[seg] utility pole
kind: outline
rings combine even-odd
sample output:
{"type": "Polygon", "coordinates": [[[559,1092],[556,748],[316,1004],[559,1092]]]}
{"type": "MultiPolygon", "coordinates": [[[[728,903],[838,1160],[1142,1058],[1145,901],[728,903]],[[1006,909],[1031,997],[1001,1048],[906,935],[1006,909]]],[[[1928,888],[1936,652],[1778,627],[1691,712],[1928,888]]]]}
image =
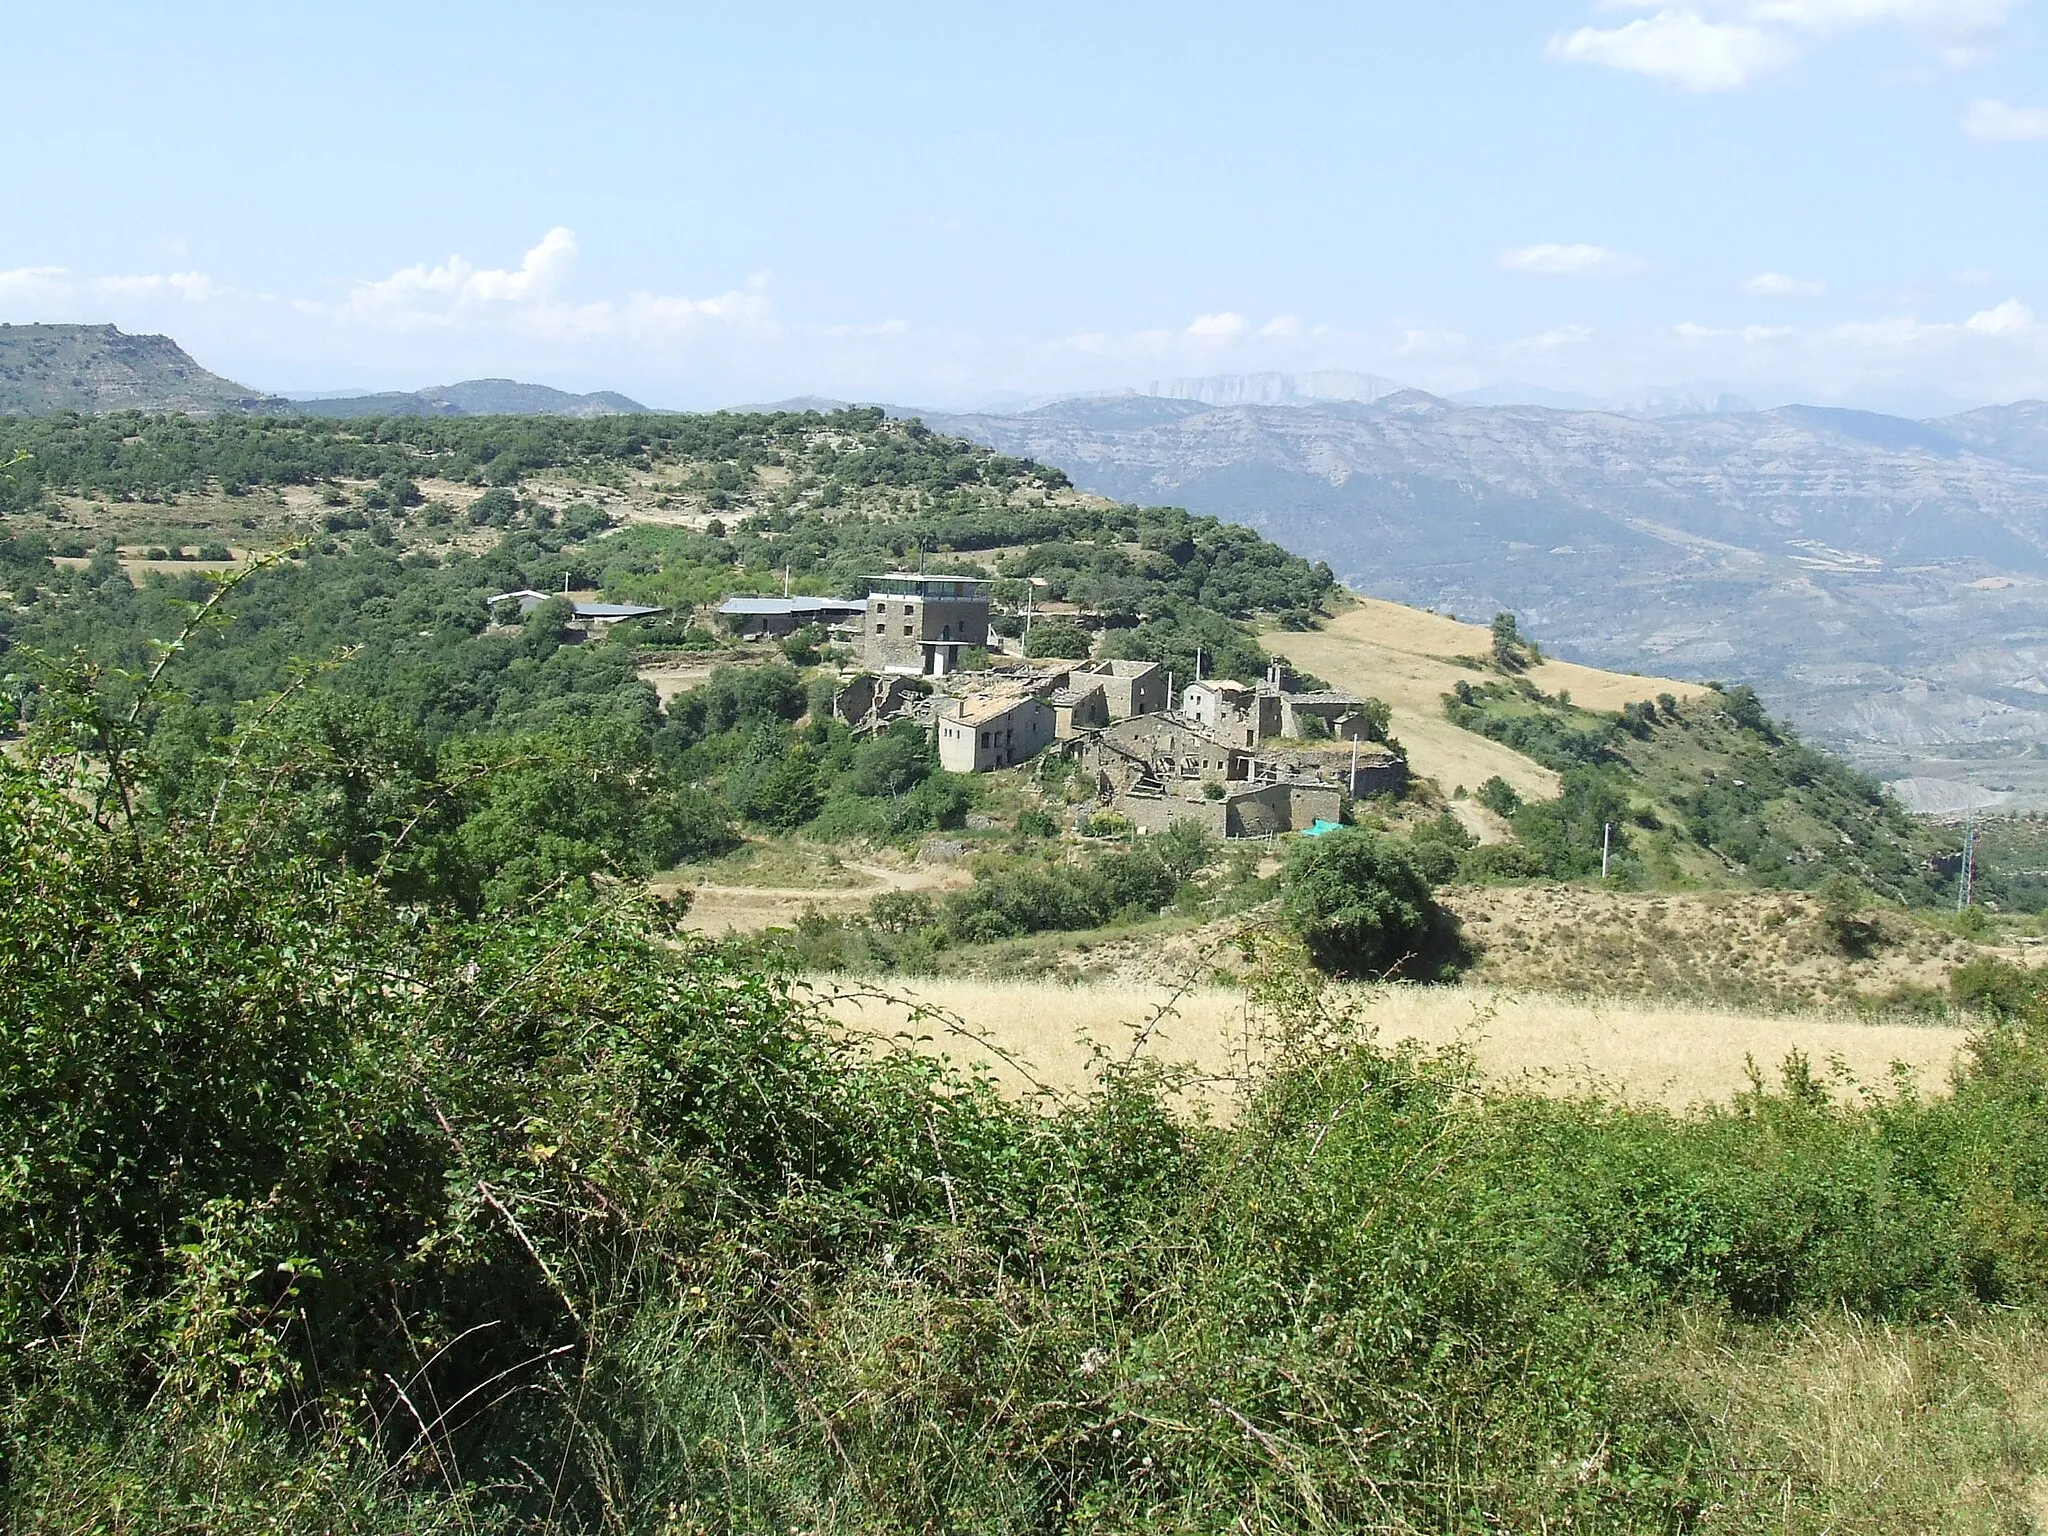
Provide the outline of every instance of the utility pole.
{"type": "Polygon", "coordinates": [[[791,567],[787,563],[785,566],[784,597],[786,601],[790,597],[791,581],[791,567]]]}
{"type": "Polygon", "coordinates": [[[1357,798],[1357,777],[1359,757],[1359,741],[1354,736],[1352,743],[1350,774],[1348,782],[1348,792],[1353,799],[1357,798]]]}
{"type": "Polygon", "coordinates": [[[1970,905],[1973,895],[1974,877],[1975,871],[1973,810],[1967,807],[1964,814],[1962,859],[1959,875],[1958,902],[1957,909],[1959,914],[1970,905]]]}
{"type": "Polygon", "coordinates": [[[1603,822],[1602,880],[1606,880],[1609,874],[1612,822],[1603,822]]]}

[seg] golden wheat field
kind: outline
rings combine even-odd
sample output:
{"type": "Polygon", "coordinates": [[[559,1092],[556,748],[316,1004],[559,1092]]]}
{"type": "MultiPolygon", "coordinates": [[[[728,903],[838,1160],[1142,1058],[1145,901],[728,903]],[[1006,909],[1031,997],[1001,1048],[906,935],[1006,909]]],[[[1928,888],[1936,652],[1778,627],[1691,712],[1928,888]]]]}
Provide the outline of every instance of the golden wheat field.
{"type": "MultiPolygon", "coordinates": [[[[1411,1039],[1430,1047],[1465,1046],[1489,1080],[1558,1094],[1587,1092],[1675,1108],[1726,1098],[1747,1085],[1751,1060],[1771,1076],[1790,1051],[1799,1050],[1822,1072],[1837,1062],[1850,1083],[1885,1086],[1895,1062],[1910,1068],[1924,1088],[1940,1090],[1966,1034],[1957,1027],[1862,1021],[1848,1015],[1747,1013],[1704,1006],[1558,996],[1480,987],[1333,988],[1336,1005],[1352,1007],[1384,1044],[1411,1039]]],[[[987,1064],[1006,1091],[1028,1092],[1039,1085],[1065,1092],[1085,1085],[1096,1048],[1125,1057],[1143,1032],[1145,1053],[1160,1060],[1188,1064],[1222,1088],[1257,1052],[1264,1029],[1238,990],[1131,985],[1079,986],[966,978],[864,982],[820,978],[813,982],[843,1026],[887,1037],[903,1031],[960,1064],[987,1064]]]]}

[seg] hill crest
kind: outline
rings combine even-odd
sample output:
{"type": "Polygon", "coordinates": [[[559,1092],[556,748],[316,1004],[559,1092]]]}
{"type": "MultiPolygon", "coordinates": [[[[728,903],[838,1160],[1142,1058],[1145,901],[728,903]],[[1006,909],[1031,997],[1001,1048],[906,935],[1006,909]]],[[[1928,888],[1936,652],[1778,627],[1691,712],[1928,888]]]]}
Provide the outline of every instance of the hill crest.
{"type": "Polygon", "coordinates": [[[168,410],[204,414],[278,409],[285,403],[202,368],[175,340],[163,335],[124,333],[112,324],[0,324],[0,415],[46,415],[68,410],[97,415],[125,409],[168,410]]]}

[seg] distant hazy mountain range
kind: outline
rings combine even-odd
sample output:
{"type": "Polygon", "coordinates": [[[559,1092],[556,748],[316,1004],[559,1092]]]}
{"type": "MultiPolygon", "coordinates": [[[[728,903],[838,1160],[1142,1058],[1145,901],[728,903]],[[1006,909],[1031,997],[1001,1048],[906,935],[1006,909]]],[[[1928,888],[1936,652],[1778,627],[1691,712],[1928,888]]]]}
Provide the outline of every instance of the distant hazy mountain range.
{"type": "Polygon", "coordinates": [[[545,414],[588,416],[646,412],[647,408],[624,396],[608,392],[577,395],[548,387],[500,379],[478,380],[409,392],[360,393],[292,399],[263,394],[207,371],[168,336],[124,334],[111,325],[35,325],[0,325],[0,415],[35,415],[70,410],[91,414],[127,409],[194,412],[287,412],[332,417],[545,414]]]}
{"type": "Polygon", "coordinates": [[[285,403],[209,372],[166,336],[124,334],[111,325],[0,325],[0,415],[36,415],[68,410],[92,414],[132,408],[197,412],[242,411],[280,408],[285,403]]]}
{"type": "Polygon", "coordinates": [[[581,417],[646,413],[649,408],[621,394],[610,392],[575,394],[544,386],[503,379],[483,379],[413,391],[294,396],[290,407],[303,414],[326,417],[411,416],[464,416],[494,414],[543,414],[581,417]]]}
{"type": "Polygon", "coordinates": [[[1227,403],[1232,388],[1207,380],[1199,391],[1074,399],[1015,414],[926,415],[929,425],[1064,468],[1080,486],[1127,501],[1172,502],[1247,523],[1368,591],[1473,617],[1511,608],[1560,653],[1605,666],[1753,680],[1802,723],[1881,770],[2048,784],[2048,403],[2026,402],[1925,421],[1813,406],[1642,417],[1595,411],[1461,404],[1411,390],[1360,400],[1265,403],[1287,393],[1260,382],[1248,403],[1227,403]]]}

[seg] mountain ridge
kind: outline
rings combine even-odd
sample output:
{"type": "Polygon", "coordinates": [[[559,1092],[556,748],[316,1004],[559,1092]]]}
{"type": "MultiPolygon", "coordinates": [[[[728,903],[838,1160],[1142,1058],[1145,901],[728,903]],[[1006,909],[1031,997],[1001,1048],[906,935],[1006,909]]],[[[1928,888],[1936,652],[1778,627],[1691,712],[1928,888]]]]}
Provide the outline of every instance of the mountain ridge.
{"type": "Polygon", "coordinates": [[[411,391],[388,391],[321,397],[302,397],[289,402],[292,410],[315,417],[356,418],[378,416],[454,416],[518,414],[588,417],[618,414],[648,414],[651,409],[622,394],[606,390],[580,394],[504,378],[485,378],[411,391]]]}

